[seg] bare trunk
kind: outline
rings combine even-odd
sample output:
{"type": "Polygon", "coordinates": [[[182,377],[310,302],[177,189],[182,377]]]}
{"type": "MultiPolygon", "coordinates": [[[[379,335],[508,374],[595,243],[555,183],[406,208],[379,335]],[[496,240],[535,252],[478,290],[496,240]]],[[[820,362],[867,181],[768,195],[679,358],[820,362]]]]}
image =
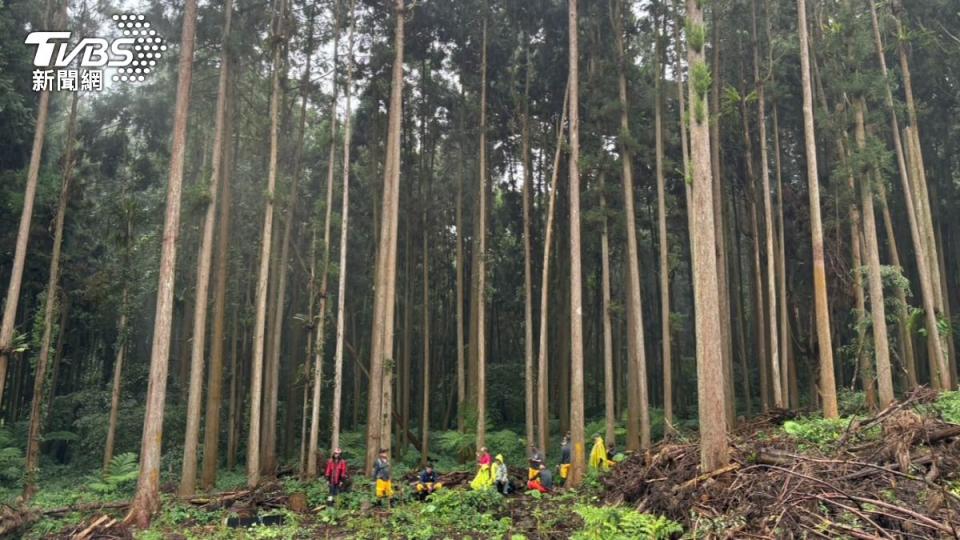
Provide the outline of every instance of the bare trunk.
{"type": "MultiPolygon", "coordinates": [[[[903,190],[912,242],[914,249],[921,288],[921,293],[928,335],[931,365],[936,366],[946,365],[939,328],[936,319],[936,306],[935,293],[929,268],[929,258],[925,257],[926,249],[920,231],[918,212],[919,203],[914,201],[910,169],[905,152],[905,142],[901,138],[901,134],[888,77],[883,45],[878,23],[875,2],[869,1],[874,37],[874,42],[884,81],[885,103],[890,118],[891,130],[900,179],[903,190]]],[[[938,377],[932,377],[931,383],[935,389],[943,382],[938,377]]],[[[901,54],[901,62],[906,63],[905,54],[901,54]]],[[[901,35],[902,29],[898,27],[898,34],[901,35]]]]}
{"type": "Polygon", "coordinates": [[[600,172],[600,201],[603,218],[601,236],[601,269],[603,348],[605,421],[605,440],[608,445],[614,445],[616,441],[615,429],[616,417],[614,403],[614,380],[612,326],[610,313],[612,308],[611,299],[608,234],[608,228],[606,210],[606,199],[604,193],[604,174],[600,172]]]}
{"type": "Polygon", "coordinates": [[[61,187],[54,227],[54,237],[44,304],[43,329],[39,354],[36,360],[25,460],[24,499],[29,500],[37,492],[36,479],[39,462],[43,399],[45,395],[46,371],[54,329],[60,276],[60,261],[65,217],[73,175],[73,162],[79,93],[73,92],[69,117],[61,187]]]}
{"type": "Polygon", "coordinates": [[[384,194],[381,213],[379,246],[377,257],[377,281],[375,285],[370,371],[370,383],[368,389],[368,424],[365,469],[369,472],[380,448],[389,450],[389,432],[384,433],[384,423],[388,429],[391,415],[390,387],[393,352],[393,326],[396,267],[396,226],[399,208],[399,155],[402,106],[404,26],[405,7],[403,0],[395,0],[394,11],[395,16],[394,57],[392,73],[387,149],[384,171],[384,194]]]}
{"type": "Polygon", "coordinates": [[[207,325],[208,295],[213,252],[214,233],[223,160],[224,148],[228,143],[224,128],[226,112],[226,93],[229,74],[226,42],[229,38],[232,2],[227,0],[224,6],[225,19],[223,33],[223,46],[220,59],[221,65],[219,77],[210,183],[208,189],[209,202],[204,215],[196,271],[196,296],[194,307],[189,387],[181,477],[178,493],[182,498],[192,496],[196,489],[197,463],[197,447],[199,438],[205,345],[207,325]]]}
{"type": "Polygon", "coordinates": [[[753,0],[752,7],[754,70],[754,78],[758,102],[758,119],[762,186],[763,194],[766,266],[767,310],[768,320],[766,329],[769,334],[769,343],[771,374],[774,384],[774,400],[777,407],[784,408],[788,407],[787,384],[787,371],[781,363],[778,339],[777,279],[774,246],[774,232],[773,209],[769,175],[769,166],[766,123],[765,81],[760,75],[758,38],[757,33],[757,1],[753,0]]]}
{"type": "MultiPolygon", "coordinates": [[[[338,291],[336,341],[334,363],[334,382],[331,418],[331,450],[339,447],[343,366],[343,356],[345,341],[345,303],[346,295],[349,210],[349,194],[352,92],[354,63],[353,62],[354,0],[350,0],[349,17],[350,22],[348,38],[347,73],[345,92],[346,109],[344,123],[342,199],[341,216],[340,257],[338,271],[338,291]]],[[[358,400],[356,394],[353,399],[358,400]]]]}
{"type": "MultiPolygon", "coordinates": [[[[650,429],[648,405],[644,328],[643,320],[638,245],[635,220],[632,153],[626,140],[621,135],[620,142],[623,183],[624,213],[626,217],[627,255],[627,309],[630,314],[628,318],[628,349],[631,353],[630,363],[633,367],[632,376],[628,382],[628,396],[634,396],[635,407],[629,407],[628,438],[627,445],[628,449],[646,448],[650,447],[650,429]],[[636,433],[637,423],[641,429],[636,433]]],[[[629,108],[627,98],[623,28],[624,6],[618,1],[615,8],[614,19],[618,69],[618,91],[620,107],[620,132],[624,135],[629,134],[629,108]]],[[[571,103],[576,103],[576,93],[571,92],[571,103]]],[[[571,55],[571,64],[576,57],[571,55]]]]}
{"type": "Polygon", "coordinates": [[[177,239],[179,229],[183,168],[185,152],[197,9],[196,0],[186,0],[181,33],[177,91],[174,118],[167,200],[163,231],[153,337],[143,431],[141,445],[139,477],[136,492],[125,521],[141,528],[148,527],[152,515],[159,507],[159,480],[163,421],[171,334],[177,239]]]}
{"type": "MultiPolygon", "coordinates": [[[[281,96],[280,76],[283,67],[281,43],[274,43],[270,113],[271,120],[270,135],[270,151],[268,175],[257,284],[250,381],[250,410],[247,452],[247,485],[251,488],[257,487],[260,482],[261,460],[260,453],[261,439],[261,405],[263,394],[263,375],[268,286],[273,238],[273,220],[279,146],[279,103],[281,96]]],[[[285,12],[285,0],[279,0],[275,11],[272,31],[274,39],[280,39],[283,34],[282,20],[285,12]]]]}
{"type": "Polygon", "coordinates": [[[571,342],[570,365],[570,427],[572,451],[571,468],[567,482],[574,487],[579,486],[585,472],[584,386],[583,375],[582,278],[581,267],[579,148],[579,60],[577,0],[568,0],[569,76],[570,93],[569,104],[569,143],[570,147],[569,166],[570,288],[570,325],[571,342]]]}
{"type": "Polygon", "coordinates": [[[118,344],[114,365],[111,399],[111,405],[103,458],[103,472],[106,473],[113,457],[115,436],[119,411],[119,403],[121,392],[122,374],[125,357],[127,340],[126,340],[128,285],[124,285],[122,295],[120,319],[118,325],[118,344]]]}
{"type": "Polygon", "coordinates": [[[525,43],[526,65],[524,88],[521,135],[523,176],[522,195],[524,262],[524,306],[525,400],[526,439],[530,445],[535,440],[535,401],[533,315],[532,253],[531,242],[531,207],[532,173],[530,166],[529,90],[532,67],[530,60],[529,43],[525,43]]]}
{"type": "MultiPolygon", "coordinates": [[[[203,448],[204,447],[201,478],[201,487],[209,491],[215,486],[219,459],[219,450],[224,357],[225,339],[225,322],[227,282],[229,262],[230,227],[232,196],[230,183],[234,156],[235,155],[229,140],[232,135],[231,107],[227,104],[224,128],[224,137],[221,164],[221,191],[220,216],[217,233],[217,246],[212,335],[210,355],[210,371],[208,376],[203,448]]],[[[224,100],[229,104],[231,97],[231,91],[228,86],[225,90],[224,100]]],[[[231,11],[231,1],[225,4],[228,15],[231,11]]],[[[227,66],[229,59],[225,54],[221,61],[227,66]]],[[[225,39],[228,34],[225,23],[225,39]]]]}
{"type": "MultiPolygon", "coordinates": [[[[691,133],[692,195],[694,208],[698,209],[694,218],[695,229],[691,232],[697,239],[693,246],[696,351],[697,357],[698,405],[701,438],[700,449],[702,471],[709,472],[726,465],[730,459],[727,442],[724,395],[724,368],[722,355],[716,251],[716,241],[713,205],[714,196],[711,176],[708,97],[707,92],[709,72],[704,59],[703,41],[688,42],[687,55],[692,80],[688,90],[691,107],[690,129],[691,133]]],[[[705,36],[702,10],[697,0],[687,0],[687,28],[705,36]]]]}
{"type": "MultiPolygon", "coordinates": [[[[662,115],[663,103],[662,88],[663,84],[662,51],[662,37],[658,30],[657,37],[657,51],[655,56],[655,135],[657,193],[658,209],[659,267],[661,330],[661,360],[663,376],[663,404],[666,429],[672,429],[673,415],[672,361],[671,340],[671,321],[669,279],[670,264],[669,257],[669,239],[667,231],[667,215],[664,167],[663,160],[664,156],[662,115]]],[[[606,221],[604,221],[604,242],[606,242],[606,221]]]]}
{"type": "MultiPolygon", "coordinates": [[[[777,268],[779,299],[778,303],[780,324],[780,356],[782,365],[788,366],[789,390],[789,406],[794,409],[800,408],[799,395],[794,389],[797,382],[795,376],[795,363],[790,342],[791,338],[790,323],[787,306],[788,302],[786,254],[785,242],[783,192],[781,152],[778,107],[775,102],[773,110],[773,128],[775,167],[777,199],[777,225],[778,231],[777,254],[777,268]]],[[[767,18],[768,36],[770,33],[769,14],[767,18]]]]}
{"type": "Polygon", "coordinates": [[[813,258],[813,278],[817,333],[820,359],[820,394],[823,401],[823,413],[826,418],[836,418],[838,413],[833,361],[833,354],[829,315],[823,247],[823,236],[821,214],[814,120],[806,9],[806,0],[797,0],[798,8],[798,30],[800,41],[800,48],[803,94],[803,109],[808,188],[810,203],[811,235],[813,258]]]}
{"type": "MultiPolygon", "coordinates": [[[[873,324],[872,328],[880,408],[885,407],[894,400],[894,394],[887,333],[883,288],[879,257],[879,249],[876,229],[872,187],[870,175],[864,171],[860,180],[860,191],[865,242],[865,251],[868,267],[871,313],[873,324]]],[[[856,103],[856,141],[860,152],[866,149],[865,103],[862,97],[856,103]]]]}
{"type": "Polygon", "coordinates": [[[564,128],[567,119],[569,96],[569,82],[564,99],[560,122],[557,127],[557,137],[550,183],[550,190],[544,236],[544,246],[541,281],[539,336],[537,379],[540,383],[536,386],[538,390],[537,401],[537,443],[541,452],[545,452],[549,441],[549,372],[548,339],[549,277],[550,255],[554,227],[560,159],[563,148],[564,128]]]}
{"type": "Polygon", "coordinates": [[[477,266],[474,270],[477,274],[477,304],[475,308],[477,331],[475,348],[477,377],[475,381],[477,397],[476,409],[477,413],[476,444],[478,449],[485,445],[486,425],[486,345],[485,340],[486,282],[486,195],[487,173],[486,152],[487,138],[486,103],[487,65],[487,7],[485,3],[482,32],[481,89],[480,119],[479,124],[480,135],[479,158],[479,191],[478,195],[479,205],[479,227],[476,233],[477,266]]]}

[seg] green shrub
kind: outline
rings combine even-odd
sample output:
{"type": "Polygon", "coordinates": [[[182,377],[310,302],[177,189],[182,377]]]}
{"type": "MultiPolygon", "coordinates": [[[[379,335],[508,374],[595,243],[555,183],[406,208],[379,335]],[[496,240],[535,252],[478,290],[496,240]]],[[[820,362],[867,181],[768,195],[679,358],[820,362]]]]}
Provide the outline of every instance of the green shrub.
{"type": "Polygon", "coordinates": [[[23,455],[21,449],[15,445],[14,436],[7,427],[0,427],[0,483],[19,481],[22,477],[23,472],[23,455]]]}
{"type": "Polygon", "coordinates": [[[584,521],[583,527],[571,537],[575,540],[628,540],[641,538],[648,539],[668,539],[683,532],[682,526],[678,523],[661,516],[641,513],[635,510],[618,506],[596,507],[580,504],[575,507],[575,511],[584,521]]]}
{"type": "Polygon", "coordinates": [[[948,391],[941,394],[935,403],[935,407],[945,421],[956,424],[960,424],[960,391],[948,391]]]}
{"type": "Polygon", "coordinates": [[[132,486],[137,479],[139,471],[138,458],[135,453],[130,452],[117,455],[112,458],[108,468],[100,475],[90,477],[87,486],[93,492],[104,495],[116,493],[132,486]]]}

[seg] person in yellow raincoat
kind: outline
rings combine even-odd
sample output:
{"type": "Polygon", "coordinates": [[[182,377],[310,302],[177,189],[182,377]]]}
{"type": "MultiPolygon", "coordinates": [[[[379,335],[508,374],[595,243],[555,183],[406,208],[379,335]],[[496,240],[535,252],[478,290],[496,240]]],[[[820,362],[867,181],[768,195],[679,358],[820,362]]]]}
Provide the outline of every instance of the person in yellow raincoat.
{"type": "Polygon", "coordinates": [[[492,460],[486,448],[484,446],[477,454],[479,467],[476,476],[470,483],[470,487],[475,490],[491,489],[494,485],[494,473],[492,467],[492,460]]]}
{"type": "Polygon", "coordinates": [[[589,459],[589,464],[592,469],[603,471],[609,470],[614,463],[608,459],[604,441],[601,436],[595,436],[594,445],[591,451],[589,459]]]}

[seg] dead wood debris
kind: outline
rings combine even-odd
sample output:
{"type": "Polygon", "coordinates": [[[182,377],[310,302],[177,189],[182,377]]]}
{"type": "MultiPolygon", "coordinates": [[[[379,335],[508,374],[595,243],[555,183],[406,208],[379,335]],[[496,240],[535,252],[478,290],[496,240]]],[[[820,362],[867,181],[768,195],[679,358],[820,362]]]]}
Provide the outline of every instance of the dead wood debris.
{"type": "Polygon", "coordinates": [[[960,427],[934,416],[927,405],[936,399],[936,393],[923,387],[867,419],[852,423],[835,445],[825,450],[799,449],[795,440],[772,429],[788,417],[777,410],[738,428],[731,437],[731,465],[704,475],[699,469],[699,450],[696,444],[661,443],[646,454],[633,454],[602,480],[607,490],[606,501],[634,504],[639,510],[669,517],[684,524],[687,529],[736,530],[735,537],[775,538],[799,536],[830,538],[840,536],[862,538],[960,538],[960,497],[950,491],[950,483],[960,481],[960,427]],[[756,437],[756,433],[766,430],[768,437],[756,437]]]}

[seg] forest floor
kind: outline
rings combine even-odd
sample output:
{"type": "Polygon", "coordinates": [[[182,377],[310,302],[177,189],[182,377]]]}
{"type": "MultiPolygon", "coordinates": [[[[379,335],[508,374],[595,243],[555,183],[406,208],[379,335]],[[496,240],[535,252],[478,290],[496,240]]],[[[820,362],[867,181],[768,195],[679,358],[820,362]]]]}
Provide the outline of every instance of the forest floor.
{"type": "Polygon", "coordinates": [[[43,488],[30,510],[0,504],[0,534],[30,538],[133,538],[142,539],[259,538],[504,538],[512,540],[543,538],[617,539],[638,538],[786,538],[960,538],[960,392],[938,395],[923,388],[873,415],[851,415],[836,420],[793,416],[783,411],[772,411],[741,424],[731,438],[731,465],[708,474],[699,473],[697,439],[674,434],[645,453],[634,453],[605,475],[591,475],[580,489],[559,490],[547,495],[519,491],[509,496],[468,490],[470,472],[452,472],[442,477],[446,487],[423,503],[413,497],[411,474],[395,481],[397,496],[391,509],[377,505],[364,480],[329,505],[325,482],[301,482],[290,475],[253,491],[242,488],[244,478],[237,473],[222,475],[218,493],[186,500],[174,497],[175,484],[165,486],[162,509],[147,531],[134,531],[121,524],[127,501],[122,495],[65,497],[71,483],[43,488]]]}

